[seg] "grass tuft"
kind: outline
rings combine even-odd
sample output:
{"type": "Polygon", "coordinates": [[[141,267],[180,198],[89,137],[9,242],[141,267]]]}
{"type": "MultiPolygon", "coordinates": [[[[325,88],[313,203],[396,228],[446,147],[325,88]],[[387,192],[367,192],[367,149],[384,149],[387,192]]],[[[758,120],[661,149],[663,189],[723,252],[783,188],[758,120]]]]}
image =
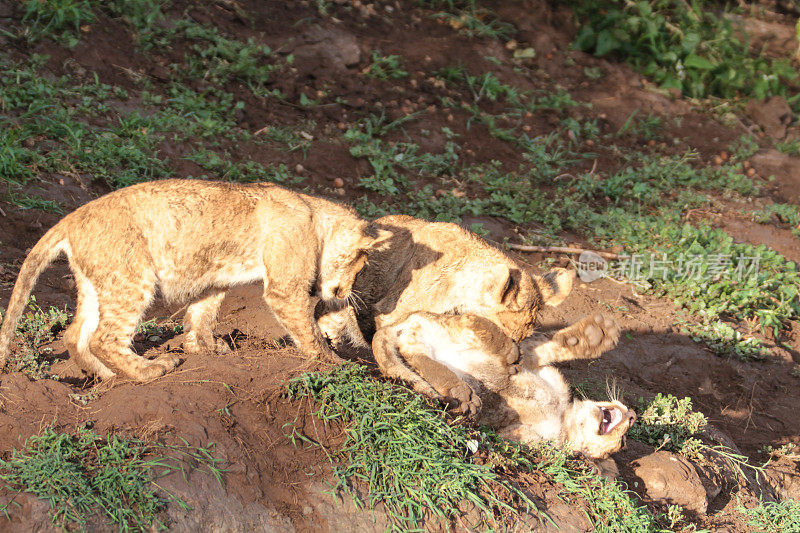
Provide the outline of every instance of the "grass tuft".
{"type": "MultiPolygon", "coordinates": [[[[217,460],[212,457],[207,449],[184,446],[150,446],[140,441],[114,436],[106,440],[91,430],[85,428],[74,435],[58,432],[48,427],[40,435],[29,438],[22,449],[14,450],[10,459],[0,461],[0,477],[11,489],[33,493],[50,504],[53,523],[66,529],[78,526],[83,530],[90,520],[97,519],[114,525],[121,531],[140,531],[153,527],[164,528],[156,517],[170,500],[176,500],[179,505],[187,507],[186,503],[173,497],[162,497],[154,480],[182,467],[181,461],[188,460],[207,465],[217,477],[220,472],[214,465],[217,460]],[[146,458],[158,449],[177,451],[181,458],[163,457],[146,458]]],[[[6,513],[11,501],[3,509],[6,513]]]]}

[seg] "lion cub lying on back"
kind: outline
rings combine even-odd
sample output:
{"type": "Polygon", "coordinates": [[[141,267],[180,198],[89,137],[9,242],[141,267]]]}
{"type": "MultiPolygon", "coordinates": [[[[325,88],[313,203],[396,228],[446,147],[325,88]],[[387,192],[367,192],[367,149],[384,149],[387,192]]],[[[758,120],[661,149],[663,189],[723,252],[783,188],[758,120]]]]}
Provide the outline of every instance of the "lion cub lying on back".
{"type": "Polygon", "coordinates": [[[358,218],[350,209],[325,200],[293,192],[271,184],[237,184],[191,180],[163,180],[126,187],[87,203],[62,219],[36,243],[21,267],[0,333],[0,369],[5,362],[16,325],[39,273],[62,252],[66,255],[78,289],[78,304],[74,320],[64,336],[71,356],[80,368],[103,379],[116,375],[107,365],[136,380],[148,380],[168,372],[180,361],[171,353],[149,361],[131,351],[130,342],[141,316],[158,290],[169,303],[189,303],[184,320],[186,352],[227,347],[215,342],[212,333],[219,307],[229,286],[263,280],[265,300],[301,350],[311,355],[334,357],[313,318],[312,291],[325,301],[349,298],[355,277],[366,263],[368,253],[380,248],[390,234],[358,218]]]}
{"type": "Polygon", "coordinates": [[[571,399],[568,385],[558,370],[550,365],[556,362],[582,358],[593,358],[616,346],[619,330],[614,320],[598,314],[556,333],[551,340],[528,339],[517,345],[489,320],[472,315],[445,315],[423,312],[412,314],[400,322],[377,331],[373,340],[373,350],[381,370],[388,376],[407,380],[420,393],[454,401],[462,412],[478,413],[479,421],[497,429],[500,435],[525,442],[549,439],[569,444],[573,450],[593,459],[604,458],[623,447],[625,434],[635,419],[635,413],[619,402],[600,402],[571,399]]]}

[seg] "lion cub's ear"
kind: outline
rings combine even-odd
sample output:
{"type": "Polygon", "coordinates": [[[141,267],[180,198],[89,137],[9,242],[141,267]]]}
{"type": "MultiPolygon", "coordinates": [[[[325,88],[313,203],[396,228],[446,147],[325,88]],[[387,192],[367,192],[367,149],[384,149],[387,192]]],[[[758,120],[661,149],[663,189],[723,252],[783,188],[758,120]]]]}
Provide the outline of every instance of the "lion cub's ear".
{"type": "Polygon", "coordinates": [[[512,273],[506,264],[499,263],[493,266],[489,271],[488,278],[492,280],[492,287],[494,287],[493,295],[496,302],[505,303],[512,292],[516,289],[512,273]]]}
{"type": "Polygon", "coordinates": [[[556,306],[562,303],[571,292],[575,278],[575,272],[564,268],[554,268],[543,276],[532,275],[539,288],[546,305],[556,306]]]}
{"type": "Polygon", "coordinates": [[[395,234],[390,231],[374,227],[370,227],[365,233],[361,243],[361,248],[368,252],[383,250],[389,247],[391,237],[395,234]]]}

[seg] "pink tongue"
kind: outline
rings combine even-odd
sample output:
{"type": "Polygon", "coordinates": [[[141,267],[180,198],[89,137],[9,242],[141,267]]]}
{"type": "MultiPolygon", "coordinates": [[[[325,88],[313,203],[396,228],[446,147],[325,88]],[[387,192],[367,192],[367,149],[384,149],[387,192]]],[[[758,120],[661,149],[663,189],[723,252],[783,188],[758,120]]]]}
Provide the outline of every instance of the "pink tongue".
{"type": "Polygon", "coordinates": [[[608,431],[608,429],[612,422],[613,416],[612,412],[608,410],[603,410],[603,420],[601,424],[601,433],[606,434],[608,431]]]}

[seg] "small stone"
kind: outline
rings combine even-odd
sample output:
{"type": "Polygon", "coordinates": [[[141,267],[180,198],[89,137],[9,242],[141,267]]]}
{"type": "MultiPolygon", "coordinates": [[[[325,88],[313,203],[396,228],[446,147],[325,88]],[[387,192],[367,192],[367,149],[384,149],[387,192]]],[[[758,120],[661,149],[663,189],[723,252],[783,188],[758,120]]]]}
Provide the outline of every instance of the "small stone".
{"type": "Polygon", "coordinates": [[[149,337],[148,336],[148,341],[153,342],[157,342],[161,341],[161,337],[157,335],[153,335],[149,337]]]}
{"type": "Polygon", "coordinates": [[[513,40],[508,41],[505,46],[507,50],[514,50],[517,48],[518,44],[518,42],[517,41],[512,39],[513,40]]]}
{"type": "Polygon", "coordinates": [[[339,122],[337,125],[338,129],[342,130],[343,131],[347,129],[347,125],[343,122],[339,122]]]}
{"type": "Polygon", "coordinates": [[[449,122],[453,122],[454,120],[454,116],[452,114],[448,114],[446,117],[447,121],[449,122]]]}
{"type": "Polygon", "coordinates": [[[754,168],[751,167],[746,170],[746,172],[747,176],[751,177],[755,175],[756,172],[754,168]]]}
{"type": "Polygon", "coordinates": [[[526,132],[530,132],[532,129],[530,125],[525,125],[521,128],[526,132]]]}
{"type": "Polygon", "coordinates": [[[340,196],[344,196],[346,193],[345,189],[341,188],[338,188],[334,190],[335,193],[340,196]]]}
{"type": "Polygon", "coordinates": [[[339,188],[340,189],[344,187],[344,181],[342,178],[338,177],[334,179],[333,183],[335,188],[339,188]]]}
{"type": "Polygon", "coordinates": [[[302,174],[305,170],[305,169],[302,164],[297,164],[295,168],[295,172],[299,174],[302,174]]]}

